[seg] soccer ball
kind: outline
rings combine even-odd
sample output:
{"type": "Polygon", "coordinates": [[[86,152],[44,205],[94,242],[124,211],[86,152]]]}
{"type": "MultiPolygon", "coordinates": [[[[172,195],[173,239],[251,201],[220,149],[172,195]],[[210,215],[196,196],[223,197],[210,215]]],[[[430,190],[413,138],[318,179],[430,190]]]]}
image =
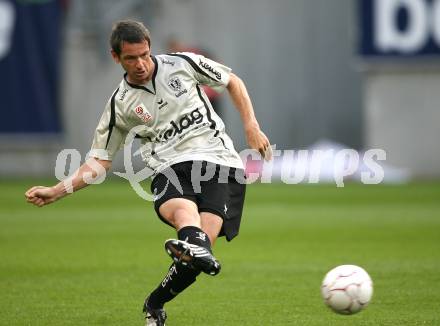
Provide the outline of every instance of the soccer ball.
{"type": "Polygon", "coordinates": [[[329,271],[326,275],[322,283],[321,289],[321,293],[326,305],[337,313],[350,315],[358,312],[365,308],[371,300],[373,292],[373,286],[371,278],[363,268],[353,265],[341,265],[329,271]]]}

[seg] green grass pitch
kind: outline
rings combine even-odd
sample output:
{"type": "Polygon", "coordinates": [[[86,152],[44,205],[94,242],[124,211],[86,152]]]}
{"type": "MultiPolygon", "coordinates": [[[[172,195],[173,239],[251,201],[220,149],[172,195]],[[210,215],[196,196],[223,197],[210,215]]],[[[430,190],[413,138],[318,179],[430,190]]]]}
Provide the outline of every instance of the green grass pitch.
{"type": "MultiPolygon", "coordinates": [[[[230,243],[221,238],[215,246],[215,253],[224,267],[217,277],[201,275],[195,285],[166,306],[169,317],[167,325],[303,325],[440,325],[440,183],[428,183],[394,186],[371,186],[350,184],[343,188],[337,188],[333,185],[249,185],[240,236],[230,243]],[[365,311],[353,316],[339,316],[325,307],[320,296],[320,284],[326,272],[333,267],[345,263],[357,264],[365,268],[373,279],[375,290],[372,303],[365,311]]],[[[163,249],[164,240],[175,236],[173,230],[159,221],[150,203],[139,198],[126,182],[109,180],[103,184],[90,187],[48,207],[37,208],[25,203],[23,192],[35,181],[5,181],[0,183],[0,325],[143,325],[141,306],[145,295],[158,284],[171,262],[163,249]]]]}

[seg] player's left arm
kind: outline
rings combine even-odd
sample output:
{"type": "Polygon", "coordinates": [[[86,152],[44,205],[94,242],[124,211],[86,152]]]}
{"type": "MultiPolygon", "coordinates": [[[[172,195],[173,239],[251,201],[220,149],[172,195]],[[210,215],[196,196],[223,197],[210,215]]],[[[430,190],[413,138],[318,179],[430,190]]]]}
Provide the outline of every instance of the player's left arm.
{"type": "Polygon", "coordinates": [[[241,78],[231,72],[227,89],[234,104],[241,116],[248,145],[253,149],[257,150],[267,160],[271,160],[271,151],[269,139],[261,130],[253,109],[253,106],[245,85],[241,78]]]}

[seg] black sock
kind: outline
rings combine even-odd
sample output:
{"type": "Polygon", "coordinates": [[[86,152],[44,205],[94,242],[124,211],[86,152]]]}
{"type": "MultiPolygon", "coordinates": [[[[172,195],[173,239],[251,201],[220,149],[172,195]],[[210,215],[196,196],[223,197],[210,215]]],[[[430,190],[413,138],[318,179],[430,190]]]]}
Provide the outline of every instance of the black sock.
{"type": "Polygon", "coordinates": [[[168,272],[164,279],[155,290],[151,293],[149,297],[148,304],[151,308],[156,309],[162,308],[165,303],[172,300],[176,296],[196,281],[196,277],[200,274],[200,271],[197,271],[189,267],[179,264],[173,263],[170,267],[168,272]]]}
{"type": "MultiPolygon", "coordinates": [[[[148,302],[148,304],[151,308],[156,309],[162,308],[165,303],[173,299],[178,294],[183,291],[196,281],[196,277],[201,273],[187,266],[180,264],[173,263],[170,267],[168,273],[159,285],[150,295],[148,302]]],[[[211,252],[211,244],[207,234],[197,227],[192,226],[188,226],[178,230],[178,239],[206,248],[211,252]]]]}
{"type": "Polygon", "coordinates": [[[194,226],[188,226],[184,227],[178,231],[178,239],[193,244],[203,247],[210,251],[212,253],[210,240],[207,234],[199,228],[194,226]]]}

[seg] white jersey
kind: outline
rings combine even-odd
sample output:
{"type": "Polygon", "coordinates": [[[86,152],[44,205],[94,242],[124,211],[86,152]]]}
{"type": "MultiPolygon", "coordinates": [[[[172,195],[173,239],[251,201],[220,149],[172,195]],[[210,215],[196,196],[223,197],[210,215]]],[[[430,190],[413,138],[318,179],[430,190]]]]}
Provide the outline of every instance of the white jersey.
{"type": "Polygon", "coordinates": [[[95,133],[90,156],[105,160],[112,160],[119,149],[123,147],[129,133],[135,133],[137,138],[141,139],[141,155],[146,164],[157,173],[175,163],[194,160],[202,160],[237,168],[243,168],[242,162],[225,130],[224,123],[216,113],[200,85],[208,85],[219,93],[224,90],[229,81],[231,69],[203,56],[185,52],[163,55],[152,56],[155,66],[152,78],[147,84],[142,86],[129,83],[125,75],[119,86],[108,101],[95,133]]]}

